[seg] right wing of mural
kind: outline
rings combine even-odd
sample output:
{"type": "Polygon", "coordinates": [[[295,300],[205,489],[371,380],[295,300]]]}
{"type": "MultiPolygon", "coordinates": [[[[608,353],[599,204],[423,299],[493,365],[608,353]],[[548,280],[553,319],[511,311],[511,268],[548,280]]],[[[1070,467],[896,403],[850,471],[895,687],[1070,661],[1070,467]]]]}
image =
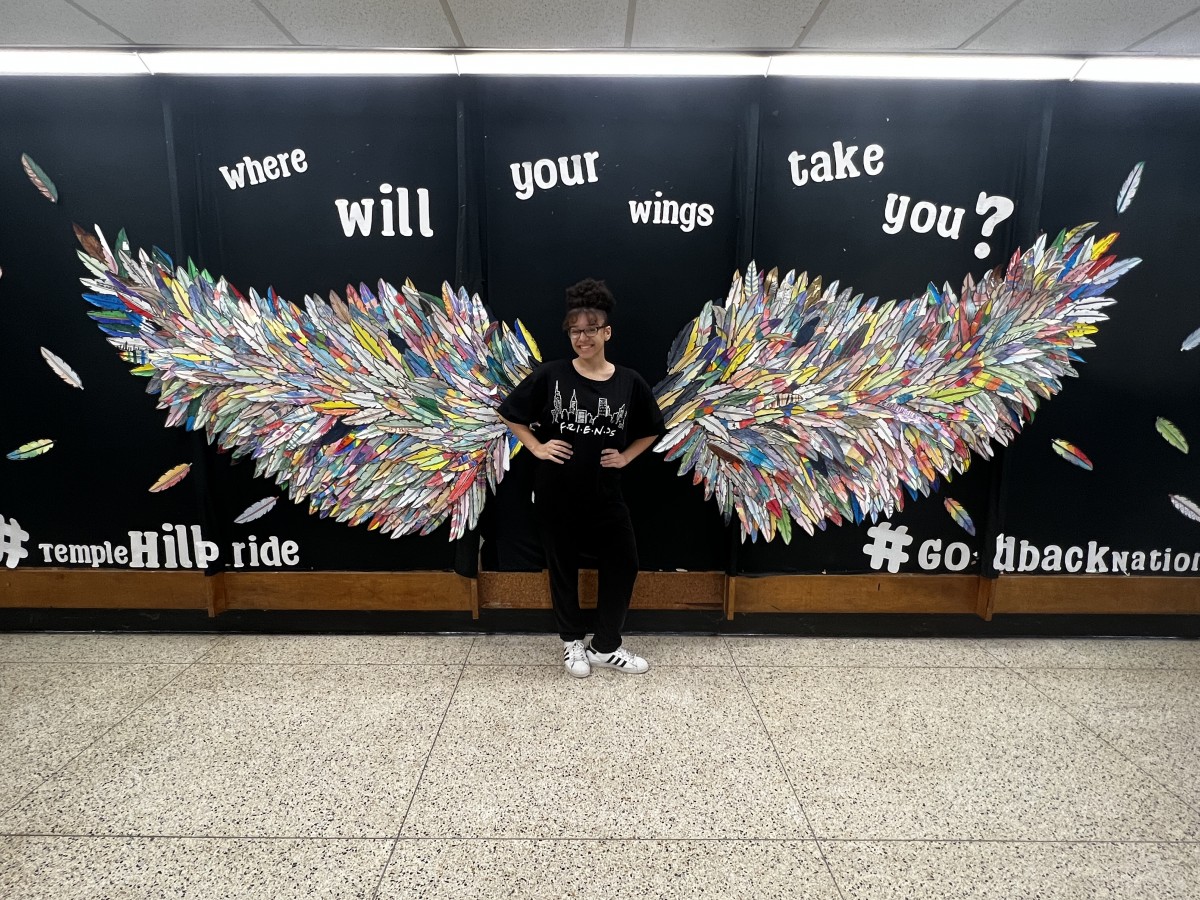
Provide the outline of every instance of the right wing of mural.
{"type": "Polygon", "coordinates": [[[826,524],[888,517],[903,506],[905,493],[927,495],[944,478],[967,469],[972,451],[990,458],[992,441],[1007,445],[1038,405],[1061,389],[1061,378],[1077,374],[1072,365],[1112,302],[1102,295],[1141,260],[1119,260],[1107,252],[1117,236],[1089,237],[1093,223],[1063,233],[1051,242],[1044,235],[1030,248],[975,282],[968,274],[959,297],[947,285],[906,301],[881,302],[791,271],[780,281],[775,269],[763,276],[753,264],[735,277],[724,307],[710,301],[674,341],[666,378],[654,389],[670,430],[655,447],[705,486],[705,498],[715,496],[726,518],[736,511],[745,537],[790,540],[793,521],[810,533],[826,524]]]}
{"type": "Polygon", "coordinates": [[[444,285],[441,297],[420,293],[408,282],[399,291],[381,280],[376,298],[365,285],[348,287],[345,301],[333,293],[327,303],[312,295],[296,306],[270,291],[245,297],[230,284],[194,267],[177,268],[163,251],[132,253],[123,231],[111,249],[98,228],[94,235],[77,228],[81,259],[90,271],[85,299],[97,308],[89,313],[137,374],[150,375],[150,390],[169,413],[167,424],[199,429],[236,456],[251,454],[258,474],[273,477],[296,500],[307,499],[311,512],[394,534],[430,533],[449,517],[451,538],[476,525],[489,485],[493,490],[507,469],[516,441],[496,413],[502,399],[540,360],[539,348],[521,324],[494,323],[478,298],[444,285]]]}

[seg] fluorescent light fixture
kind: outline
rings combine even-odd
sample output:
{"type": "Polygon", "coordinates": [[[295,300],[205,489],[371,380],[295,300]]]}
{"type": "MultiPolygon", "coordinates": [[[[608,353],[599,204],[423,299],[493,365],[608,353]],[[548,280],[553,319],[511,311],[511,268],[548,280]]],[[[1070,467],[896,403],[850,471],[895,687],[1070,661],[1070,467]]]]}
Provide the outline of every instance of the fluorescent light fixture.
{"type": "Polygon", "coordinates": [[[550,51],[540,52],[521,52],[485,51],[476,53],[460,53],[455,56],[460,74],[506,75],[615,76],[675,76],[692,77],[765,76],[769,57],[742,54],[716,53],[573,52],[550,51]]]}
{"type": "Polygon", "coordinates": [[[1087,59],[1076,76],[1077,80],[1120,82],[1195,84],[1200,82],[1200,58],[1164,57],[1098,57],[1087,59]]]}
{"type": "Polygon", "coordinates": [[[0,49],[0,75],[72,75],[95,76],[145,75],[149,72],[135,53],[129,51],[33,49],[0,49]]]}
{"type": "Polygon", "coordinates": [[[456,74],[454,58],[450,53],[407,51],[330,51],[315,49],[311,50],[181,50],[143,51],[139,55],[149,70],[155,74],[293,76],[368,76],[456,74]]]}
{"type": "Polygon", "coordinates": [[[999,80],[1070,80],[1078,70],[1082,61],[1065,57],[953,54],[834,54],[801,52],[793,54],[771,56],[767,75],[772,76],[847,78],[999,80]]]}
{"type": "Polygon", "coordinates": [[[160,74],[259,76],[527,75],[624,77],[697,77],[772,76],[839,79],[848,78],[958,80],[1086,80],[1115,82],[1200,84],[1200,57],[1117,56],[1084,58],[982,54],[848,54],[802,51],[772,55],[730,53],[611,51],[493,51],[328,50],[320,49],[209,50],[49,49],[0,49],[0,76],[22,75],[97,76],[160,74]]]}

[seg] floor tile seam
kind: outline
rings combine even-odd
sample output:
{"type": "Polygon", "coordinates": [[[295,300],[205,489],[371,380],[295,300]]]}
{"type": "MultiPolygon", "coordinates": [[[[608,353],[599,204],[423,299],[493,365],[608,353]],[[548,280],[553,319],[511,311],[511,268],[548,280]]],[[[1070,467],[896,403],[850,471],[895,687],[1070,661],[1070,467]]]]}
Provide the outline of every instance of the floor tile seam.
{"type": "MultiPolygon", "coordinates": [[[[734,668],[734,663],[670,663],[652,662],[652,668],[659,669],[699,668],[714,669],[725,669],[734,668]]],[[[511,668],[537,666],[544,666],[548,667],[552,665],[557,668],[558,664],[551,664],[540,662],[469,662],[465,664],[470,668],[511,668]]]]}
{"type": "Polygon", "coordinates": [[[386,843],[407,842],[481,842],[626,843],[661,844],[665,843],[820,844],[879,844],[884,843],[927,844],[1074,845],[1114,845],[1191,846],[1200,845],[1200,839],[1097,839],[943,838],[824,837],[818,838],[717,836],[671,837],[566,837],[555,835],[521,836],[390,836],[234,835],[134,833],[100,834],[88,833],[13,832],[0,834],[0,841],[26,838],[76,840],[162,840],[386,843]]]}
{"type": "Polygon", "coordinates": [[[1200,805],[1183,797],[1157,777],[1149,772],[1139,763],[1116,746],[1080,717],[1066,704],[1056,700],[1044,691],[1033,681],[1023,676],[1019,670],[1015,670],[1016,674],[1029,684],[1035,691],[1049,702],[1057,706],[1064,712],[1080,727],[1091,734],[1102,744],[1107,747],[1135,768],[1167,794],[1175,799],[1193,812],[1200,812],[1200,805]]]}
{"type": "Polygon", "coordinates": [[[392,846],[369,900],[378,900],[379,894],[399,844],[399,840],[410,813],[424,775],[434,752],[442,729],[447,718],[459,685],[467,667],[467,662],[478,640],[478,636],[474,636],[467,648],[456,680],[448,698],[443,714],[417,778],[413,785],[404,814],[392,840],[392,846]]]}
{"type": "Polygon", "coordinates": [[[217,635],[215,640],[213,640],[209,646],[194,662],[199,663],[204,662],[205,658],[212,654],[218,647],[228,642],[228,635],[217,635]]]}
{"type": "Polygon", "coordinates": [[[0,832],[0,841],[12,838],[35,838],[117,840],[125,839],[148,840],[152,839],[171,840],[235,840],[258,841],[316,841],[320,842],[343,841],[389,843],[396,839],[390,834],[376,836],[358,835],[336,836],[292,835],[237,835],[203,834],[127,833],[99,834],[93,833],[12,832],[0,832]]]}
{"type": "Polygon", "coordinates": [[[957,666],[951,665],[852,664],[776,663],[735,662],[735,666],[748,669],[777,668],[825,669],[838,670],[886,670],[909,671],[913,670],[954,672],[961,671],[1009,671],[1008,667],[1001,665],[988,666],[968,665],[957,666]]]}
{"type": "Polygon", "coordinates": [[[143,700],[97,735],[64,763],[42,778],[31,788],[10,805],[0,808],[0,821],[44,785],[72,764],[119,726],[131,717],[190,670],[195,663],[191,663],[183,666],[176,674],[146,695],[143,700]]]}
{"type": "Polygon", "coordinates": [[[735,669],[746,696],[767,738],[773,753],[804,819],[807,828],[814,842],[822,862],[839,898],[845,900],[845,896],[838,882],[798,792],[797,788],[779,752],[775,741],[759,708],[753,693],[745,682],[741,667],[735,663],[735,669]]]}
{"type": "Polygon", "coordinates": [[[153,661],[139,660],[30,660],[8,661],[0,660],[0,665],[67,665],[98,666],[102,665],[123,666],[139,665],[144,666],[158,665],[217,666],[324,666],[330,665],[351,666],[406,666],[451,667],[464,665],[463,661],[440,662],[397,661],[393,662],[365,662],[332,660],[315,662],[311,661],[274,661],[252,660],[240,661],[218,660],[201,660],[157,660],[153,661]]]}

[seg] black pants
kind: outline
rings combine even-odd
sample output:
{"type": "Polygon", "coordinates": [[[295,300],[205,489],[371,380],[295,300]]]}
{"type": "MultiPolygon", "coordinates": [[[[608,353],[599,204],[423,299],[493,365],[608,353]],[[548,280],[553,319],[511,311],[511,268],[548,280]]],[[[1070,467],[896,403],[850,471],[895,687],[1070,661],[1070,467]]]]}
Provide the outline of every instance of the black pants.
{"type": "Polygon", "coordinates": [[[621,634],[638,570],[636,542],[628,510],[618,490],[605,490],[562,493],[543,489],[535,493],[535,507],[540,535],[546,555],[554,613],[561,638],[565,641],[583,640],[588,630],[584,616],[579,606],[578,577],[581,553],[596,557],[598,573],[598,595],[592,647],[599,652],[611,652],[621,646],[621,634]]]}

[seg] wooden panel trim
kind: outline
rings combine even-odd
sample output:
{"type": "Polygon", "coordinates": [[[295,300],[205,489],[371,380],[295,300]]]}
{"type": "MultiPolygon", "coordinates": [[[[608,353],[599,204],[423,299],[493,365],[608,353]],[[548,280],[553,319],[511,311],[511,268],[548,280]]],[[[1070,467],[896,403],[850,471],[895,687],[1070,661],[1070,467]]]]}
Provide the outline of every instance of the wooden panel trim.
{"type": "Polygon", "coordinates": [[[1003,575],[997,582],[993,613],[1077,614],[1200,614],[1200,577],[1175,577],[1096,575],[1053,576],[1049,575],[1003,575]]]}
{"type": "Polygon", "coordinates": [[[228,608],[228,601],[224,573],[220,572],[205,579],[205,585],[209,617],[215,617],[228,608]]]}
{"type": "MultiPolygon", "coordinates": [[[[728,577],[719,572],[642,572],[635,588],[633,607],[646,609],[722,611],[729,620],[737,613],[975,613],[984,618],[1006,614],[1200,614],[1200,579],[1190,577],[1006,575],[994,580],[968,575],[793,575],[728,577]]],[[[231,571],[207,577],[198,571],[155,571],[0,567],[0,607],[139,609],[198,609],[218,617],[225,609],[470,611],[475,618],[481,609],[550,608],[546,572],[481,572],[478,581],[449,572],[343,572],[231,571]]],[[[581,595],[584,605],[595,604],[596,572],[581,572],[581,595]]]]}
{"type": "Polygon", "coordinates": [[[976,613],[980,578],[973,575],[778,575],[757,577],[739,576],[735,579],[737,613],[872,613],[976,613]]]}
{"type": "MultiPolygon", "coordinates": [[[[724,573],[717,572],[640,572],[635,586],[630,608],[669,610],[723,610],[725,601],[724,573]]],[[[548,573],[544,570],[540,572],[479,572],[480,606],[485,609],[551,609],[548,573]]],[[[581,607],[594,607],[596,602],[597,576],[595,570],[581,570],[579,586],[581,607]]]]}
{"type": "Polygon", "coordinates": [[[298,572],[276,571],[262,572],[226,571],[227,609],[332,610],[472,610],[471,579],[450,572],[430,571],[400,572],[298,572]]]}
{"type": "Polygon", "coordinates": [[[976,614],[986,621],[991,621],[994,611],[995,598],[997,579],[980,576],[978,580],[978,587],[976,607],[976,614]]]}
{"type": "Polygon", "coordinates": [[[25,568],[13,569],[0,568],[0,607],[143,609],[209,609],[210,605],[206,576],[201,571],[147,571],[103,569],[25,568]]]}

